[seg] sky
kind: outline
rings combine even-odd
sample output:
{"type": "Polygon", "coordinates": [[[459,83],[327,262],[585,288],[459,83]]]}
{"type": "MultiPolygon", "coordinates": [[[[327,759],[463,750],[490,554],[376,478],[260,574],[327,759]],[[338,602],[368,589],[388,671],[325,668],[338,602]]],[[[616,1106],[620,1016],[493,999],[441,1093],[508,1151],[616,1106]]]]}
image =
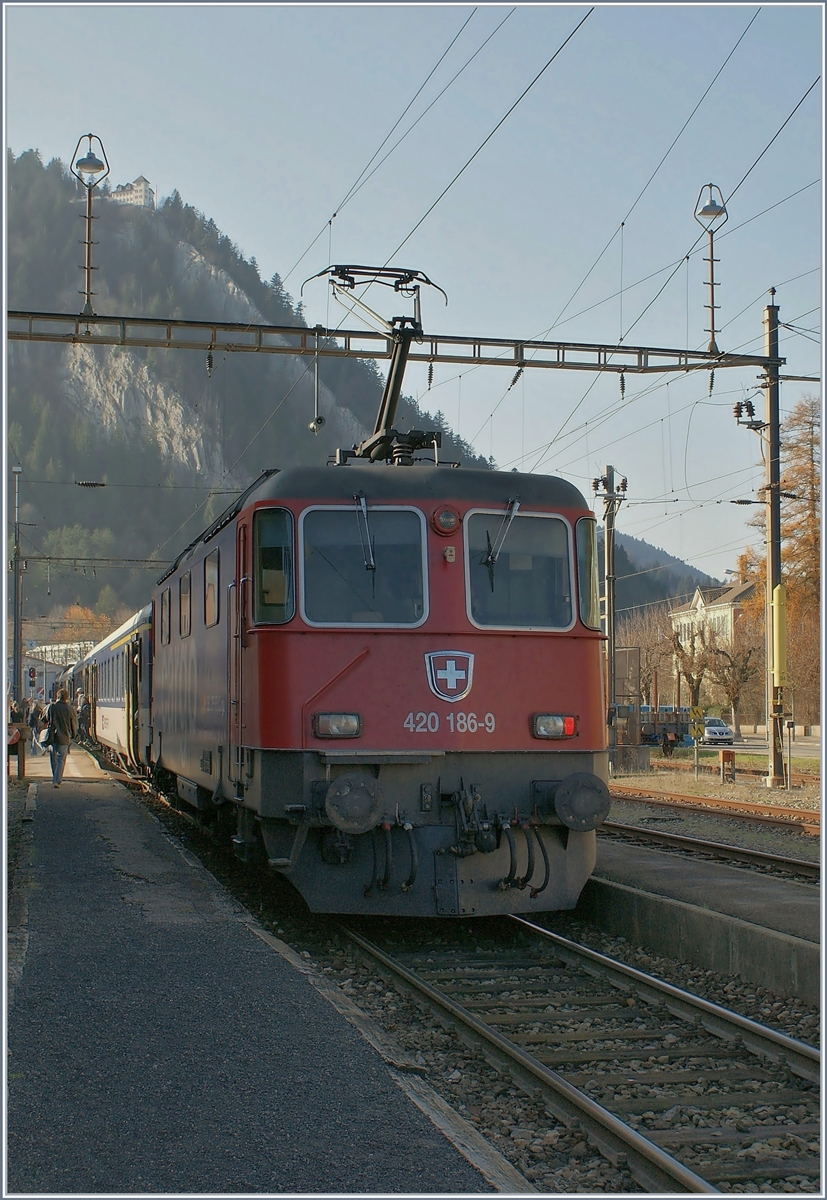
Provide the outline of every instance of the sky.
{"type": "MultiPolygon", "coordinates": [[[[80,135],[91,131],[103,139],[114,185],[146,175],[162,199],[173,191],[215,222],[268,279],[277,272],[296,301],[304,281],[333,262],[416,267],[447,292],[423,291],[423,325],[431,333],[706,349],[708,335],[707,241],[693,215],[704,184],[719,186],[729,216],[715,240],[718,347],[723,351],[763,352],[763,309],[774,286],[780,313],[784,374],[818,376],[821,370],[823,94],[823,71],[824,11],[822,4],[571,5],[5,4],[5,137],[15,155],[30,148],[68,163],[80,135]]],[[[527,369],[510,390],[513,369],[436,366],[429,389],[426,367],[410,366],[404,388],[502,468],[562,474],[592,498],[591,482],[610,463],[629,483],[617,526],[720,578],[762,534],[747,523],[756,510],[729,501],[754,498],[764,479],[759,436],[735,424],[732,403],[750,397],[762,414],[756,367],[716,371],[711,395],[707,373],[661,376],[617,375],[527,369]]],[[[317,279],[303,287],[307,323],[356,325],[317,279]]],[[[786,381],[781,388],[782,417],[819,384],[786,381]]],[[[397,315],[398,297],[374,286],[364,300],[385,317],[397,315]]]]}

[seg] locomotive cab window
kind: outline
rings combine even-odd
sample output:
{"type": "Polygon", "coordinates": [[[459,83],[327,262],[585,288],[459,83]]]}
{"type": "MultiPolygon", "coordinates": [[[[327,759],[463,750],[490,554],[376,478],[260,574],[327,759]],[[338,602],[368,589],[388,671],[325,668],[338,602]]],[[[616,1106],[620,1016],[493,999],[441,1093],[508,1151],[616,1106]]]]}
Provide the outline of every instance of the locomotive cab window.
{"type": "Polygon", "coordinates": [[[204,618],[206,627],[217,624],[219,617],[219,599],[218,595],[219,583],[219,552],[217,548],[204,559],[204,618]]]}
{"type": "Polygon", "coordinates": [[[588,628],[601,629],[599,602],[598,562],[597,551],[596,521],[592,518],[582,518],[577,521],[576,530],[580,619],[588,628]]]}
{"type": "Polygon", "coordinates": [[[302,519],[303,571],[302,612],[309,624],[336,624],[413,626],[421,624],[427,616],[427,601],[424,552],[425,538],[424,515],[416,509],[361,506],[357,504],[346,508],[307,510],[302,519]]]}
{"type": "Polygon", "coordinates": [[[253,527],[255,562],[254,618],[257,623],[284,623],[292,619],[295,611],[294,589],[292,516],[287,510],[258,510],[254,516],[253,527]]]}
{"type": "Polygon", "coordinates": [[[167,645],[170,641],[170,605],[171,593],[170,588],[165,588],[161,593],[160,616],[160,642],[167,645]]]}
{"type": "Polygon", "coordinates": [[[191,629],[191,572],[187,571],[179,578],[179,633],[182,638],[189,636],[191,629]]]}
{"type": "Polygon", "coordinates": [[[561,517],[519,514],[511,518],[505,509],[494,512],[474,512],[467,515],[466,560],[469,612],[472,622],[477,625],[504,628],[569,629],[573,622],[571,557],[569,527],[561,517]]]}

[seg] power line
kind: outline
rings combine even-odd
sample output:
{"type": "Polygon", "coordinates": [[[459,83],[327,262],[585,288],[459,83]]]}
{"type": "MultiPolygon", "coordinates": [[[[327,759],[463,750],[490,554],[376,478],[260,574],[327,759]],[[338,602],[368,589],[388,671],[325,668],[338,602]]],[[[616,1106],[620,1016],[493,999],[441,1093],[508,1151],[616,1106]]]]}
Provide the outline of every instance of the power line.
{"type": "MultiPolygon", "coordinates": [[[[350,188],[329,219],[281,281],[285,283],[334,220],[360,187],[364,176],[437,70],[478,10],[476,6],[462,25],[392,127],[350,188]]],[[[397,145],[411,132],[412,125],[397,145]]]]}
{"type": "Polygon", "coordinates": [[[575,27],[500,120],[482,142],[406,236],[388,257],[384,265],[387,266],[399,251],[420,227],[482,150],[526,96],[594,11],[593,6],[575,27]]]}
{"type": "Polygon", "coordinates": [[[556,327],[569,305],[584,285],[619,233],[652,182],[669,155],[725,68],[760,12],[760,8],[755,12],[694,108],[636,198],[623,219],[562,309],[553,323],[541,336],[545,337],[556,327]]]}
{"type": "MultiPolygon", "coordinates": [[[[402,136],[372,170],[352,192],[347,202],[354,197],[413,130],[442,97],[445,93],[499,31],[515,12],[517,8],[512,8],[451,79],[417,118],[402,136]]],[[[345,204],[339,206],[339,213],[345,204]]]]}

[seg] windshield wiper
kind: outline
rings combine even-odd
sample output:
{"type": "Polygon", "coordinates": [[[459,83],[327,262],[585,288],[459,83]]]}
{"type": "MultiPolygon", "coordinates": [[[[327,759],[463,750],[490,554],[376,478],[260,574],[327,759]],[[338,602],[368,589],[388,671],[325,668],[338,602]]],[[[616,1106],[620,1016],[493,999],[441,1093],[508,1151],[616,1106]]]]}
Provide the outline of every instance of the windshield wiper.
{"type": "Polygon", "coordinates": [[[357,511],[357,521],[364,560],[365,570],[375,572],[376,568],[374,556],[374,545],[370,532],[366,499],[365,494],[360,492],[353,495],[357,511]],[[362,520],[364,524],[364,535],[363,533],[362,520]]]}
{"type": "Polygon", "coordinates": [[[515,497],[508,500],[508,508],[492,545],[488,531],[486,531],[486,538],[488,551],[486,556],[481,563],[488,568],[491,590],[494,591],[494,570],[512,522],[520,507],[520,502],[515,497]]]}

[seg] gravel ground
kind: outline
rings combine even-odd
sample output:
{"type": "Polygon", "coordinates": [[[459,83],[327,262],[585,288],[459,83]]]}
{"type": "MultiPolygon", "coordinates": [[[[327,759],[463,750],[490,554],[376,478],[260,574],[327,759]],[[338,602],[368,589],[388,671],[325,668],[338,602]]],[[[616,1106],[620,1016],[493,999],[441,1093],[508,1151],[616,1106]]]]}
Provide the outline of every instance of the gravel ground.
{"type": "Polygon", "coordinates": [[[656,831],[678,834],[812,862],[820,862],[820,839],[793,828],[786,829],[719,814],[718,810],[710,810],[708,814],[677,808],[674,813],[666,812],[661,805],[648,805],[643,801],[613,798],[609,819],[629,825],[638,825],[656,831]]]}

